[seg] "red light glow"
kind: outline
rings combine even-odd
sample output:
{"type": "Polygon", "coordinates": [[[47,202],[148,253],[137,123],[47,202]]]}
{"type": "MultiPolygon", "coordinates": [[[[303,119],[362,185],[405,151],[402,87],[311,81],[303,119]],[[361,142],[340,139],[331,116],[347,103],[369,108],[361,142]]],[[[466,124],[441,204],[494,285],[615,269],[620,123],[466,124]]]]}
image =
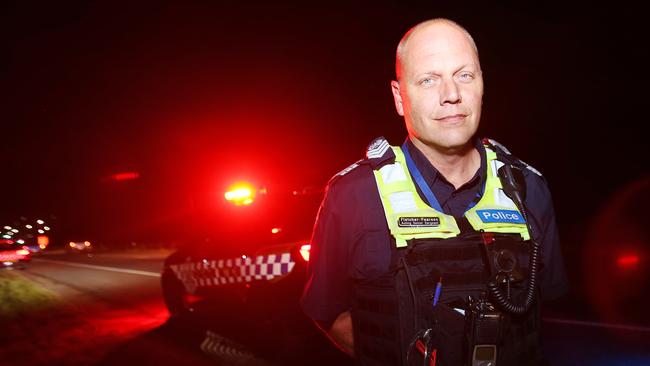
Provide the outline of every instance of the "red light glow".
{"type": "Polygon", "coordinates": [[[300,253],[304,261],[305,260],[307,262],[309,261],[311,246],[310,244],[305,244],[300,247],[300,253]]]}
{"type": "Polygon", "coordinates": [[[618,266],[622,268],[629,269],[636,268],[640,260],[638,255],[623,255],[618,257],[617,262],[618,266]]]}
{"type": "Polygon", "coordinates": [[[249,205],[254,202],[255,190],[253,186],[247,183],[240,183],[230,187],[224,196],[226,200],[238,206],[243,205],[249,205]]]}
{"type": "Polygon", "coordinates": [[[183,301],[186,307],[190,308],[202,300],[203,300],[203,298],[199,296],[191,294],[184,294],[183,301]]]}
{"type": "Polygon", "coordinates": [[[120,172],[122,173],[117,173],[111,176],[111,179],[117,181],[124,181],[138,179],[139,177],[139,173],[137,172],[120,172]]]}
{"type": "Polygon", "coordinates": [[[271,230],[272,235],[273,234],[277,234],[281,232],[281,228],[277,227],[273,228],[271,230]]]}

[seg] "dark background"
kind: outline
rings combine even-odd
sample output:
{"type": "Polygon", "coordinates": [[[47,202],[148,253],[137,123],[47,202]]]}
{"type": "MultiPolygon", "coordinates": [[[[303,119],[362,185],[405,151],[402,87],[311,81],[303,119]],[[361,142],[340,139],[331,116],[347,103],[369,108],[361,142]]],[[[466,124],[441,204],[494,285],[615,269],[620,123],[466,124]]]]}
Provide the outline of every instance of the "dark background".
{"type": "Polygon", "coordinates": [[[648,149],[641,128],[647,121],[643,96],[648,63],[642,29],[634,8],[570,4],[560,1],[534,5],[506,2],[493,6],[464,3],[451,5],[435,2],[362,1],[349,5],[331,2],[314,3],[210,1],[182,2],[53,2],[15,1],[2,3],[1,141],[2,200],[0,216],[7,223],[19,217],[48,217],[61,238],[81,235],[117,241],[174,241],[191,231],[188,214],[220,200],[228,182],[245,178],[260,184],[325,184],[328,177],[364,155],[365,146],[376,136],[384,135],[395,145],[406,135],[401,118],[395,113],[388,83],[393,78],[394,50],[403,33],[417,22],[437,16],[450,17],[465,26],[474,37],[479,48],[485,81],[485,100],[480,134],[496,139],[544,173],[553,193],[566,251],[570,252],[593,218],[616,191],[648,175],[648,149]],[[117,181],[109,178],[119,172],[139,172],[137,180],[117,181]]]}

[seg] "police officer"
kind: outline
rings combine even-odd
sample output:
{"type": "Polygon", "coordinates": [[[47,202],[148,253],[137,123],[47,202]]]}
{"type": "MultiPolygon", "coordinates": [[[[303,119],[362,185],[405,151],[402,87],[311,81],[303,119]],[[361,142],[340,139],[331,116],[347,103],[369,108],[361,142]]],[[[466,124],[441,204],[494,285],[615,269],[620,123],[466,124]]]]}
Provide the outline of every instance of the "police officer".
{"type": "Polygon", "coordinates": [[[438,18],[418,24],[406,33],[398,45],[396,56],[396,80],[391,83],[396,110],[405,119],[408,137],[402,146],[390,146],[384,138],[374,140],[367,149],[366,157],[337,174],[330,182],[314,228],[308,281],[301,302],[304,310],[339,348],[365,365],[433,364],[446,365],[535,365],[543,362],[539,341],[539,300],[558,297],[566,291],[567,283],[550,193],[540,172],[513,156],[495,140],[474,138],[480,120],[483,91],[483,78],[476,45],[468,32],[452,20],[438,18]]]}

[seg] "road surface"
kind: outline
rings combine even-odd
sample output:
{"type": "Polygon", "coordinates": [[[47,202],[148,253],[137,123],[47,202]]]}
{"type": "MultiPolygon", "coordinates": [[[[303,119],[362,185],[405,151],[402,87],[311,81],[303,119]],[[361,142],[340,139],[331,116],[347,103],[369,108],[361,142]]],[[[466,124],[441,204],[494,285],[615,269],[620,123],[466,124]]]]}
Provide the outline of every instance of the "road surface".
{"type": "Polygon", "coordinates": [[[21,365],[142,365],[146,364],[167,365],[218,365],[213,360],[200,351],[202,335],[168,321],[169,315],[163,304],[160,286],[160,272],[162,261],[169,251],[156,250],[152,251],[129,251],[121,253],[103,253],[90,256],[62,253],[49,253],[34,257],[27,270],[15,272],[56,293],[61,300],[60,305],[13,321],[3,327],[0,350],[0,364],[21,365]]]}
{"type": "MultiPolygon", "coordinates": [[[[35,257],[27,270],[15,272],[56,293],[62,301],[59,307],[26,316],[3,325],[0,335],[0,364],[21,365],[65,364],[76,365],[226,365],[201,351],[200,346],[206,334],[200,325],[168,321],[169,315],[163,304],[159,276],[163,260],[170,252],[165,250],[134,251],[115,253],[99,253],[91,256],[52,252],[35,257]]],[[[582,305],[569,301],[560,307],[566,311],[559,313],[545,313],[544,340],[547,355],[553,365],[633,366],[650,365],[650,324],[609,324],[598,322],[581,313],[582,305]]],[[[244,357],[239,364],[261,364],[244,357]]]]}

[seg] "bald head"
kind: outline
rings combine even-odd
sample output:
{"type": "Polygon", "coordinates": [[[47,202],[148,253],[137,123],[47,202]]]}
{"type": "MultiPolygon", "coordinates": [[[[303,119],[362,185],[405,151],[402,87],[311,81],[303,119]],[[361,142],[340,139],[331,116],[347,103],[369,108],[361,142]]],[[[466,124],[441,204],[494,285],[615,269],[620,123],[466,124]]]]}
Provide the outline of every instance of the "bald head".
{"type": "Polygon", "coordinates": [[[455,31],[461,34],[469,44],[475,53],[477,64],[478,62],[478,49],[472,37],[466,29],[455,22],[451,20],[443,18],[435,18],[417,24],[404,34],[398,45],[396,53],[396,78],[399,81],[404,71],[405,64],[409,53],[409,46],[410,42],[413,38],[426,37],[431,34],[437,34],[435,33],[455,31]]]}

